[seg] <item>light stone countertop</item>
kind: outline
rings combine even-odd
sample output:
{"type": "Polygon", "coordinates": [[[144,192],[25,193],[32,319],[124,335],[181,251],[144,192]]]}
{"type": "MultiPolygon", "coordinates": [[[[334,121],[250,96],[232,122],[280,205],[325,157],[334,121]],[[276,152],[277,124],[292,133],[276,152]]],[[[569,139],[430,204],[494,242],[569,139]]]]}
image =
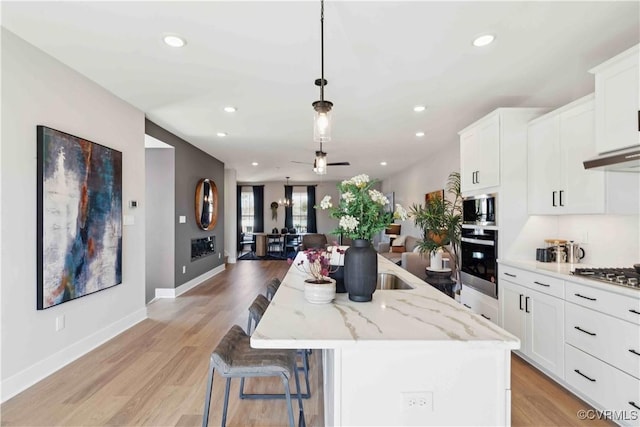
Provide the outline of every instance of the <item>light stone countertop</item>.
{"type": "MultiPolygon", "coordinates": [[[[355,348],[379,347],[391,344],[407,347],[427,345],[431,348],[491,348],[518,349],[521,345],[519,339],[491,322],[472,312],[454,300],[398,266],[378,255],[378,272],[395,274],[415,288],[410,290],[376,290],[372,301],[363,303],[350,301],[347,294],[337,294],[335,300],[328,304],[311,304],[305,300],[303,288],[307,275],[292,265],[251,339],[251,346],[258,348],[355,348]]],[[[304,255],[299,252],[297,260],[304,255]]]]}
{"type": "Polygon", "coordinates": [[[497,263],[504,265],[522,269],[536,273],[545,275],[604,290],[640,299],[640,288],[635,288],[606,283],[591,279],[571,274],[575,268],[597,268],[599,267],[587,264],[576,264],[551,262],[547,263],[529,260],[504,260],[500,259],[497,263]]]}

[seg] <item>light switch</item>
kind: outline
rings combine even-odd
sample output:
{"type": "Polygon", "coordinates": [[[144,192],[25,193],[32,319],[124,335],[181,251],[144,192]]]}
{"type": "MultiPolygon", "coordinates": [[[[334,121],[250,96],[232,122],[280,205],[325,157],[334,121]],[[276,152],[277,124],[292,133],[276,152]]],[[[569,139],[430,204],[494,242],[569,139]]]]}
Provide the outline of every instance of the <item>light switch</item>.
{"type": "Polygon", "coordinates": [[[186,223],[186,216],[179,216],[179,223],[186,223]]]}

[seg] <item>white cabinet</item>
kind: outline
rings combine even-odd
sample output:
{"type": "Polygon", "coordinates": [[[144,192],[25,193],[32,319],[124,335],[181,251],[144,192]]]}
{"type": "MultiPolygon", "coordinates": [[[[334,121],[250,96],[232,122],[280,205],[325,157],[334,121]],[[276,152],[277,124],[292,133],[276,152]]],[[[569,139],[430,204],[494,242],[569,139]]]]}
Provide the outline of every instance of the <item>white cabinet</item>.
{"type": "Polygon", "coordinates": [[[564,336],[562,327],[564,316],[564,304],[562,299],[536,291],[511,281],[501,280],[500,285],[500,302],[502,327],[520,338],[522,343],[521,352],[531,360],[561,379],[564,374],[564,336]]]}
{"type": "Polygon", "coordinates": [[[500,181],[500,116],[496,112],[460,133],[461,167],[461,187],[462,191],[487,188],[499,185],[500,181]]]}
{"type": "Polygon", "coordinates": [[[498,300],[481,293],[470,287],[463,284],[460,293],[460,303],[475,313],[496,324],[499,324],[498,319],[498,314],[499,310],[498,305],[498,300]]]}
{"type": "Polygon", "coordinates": [[[596,146],[599,153],[613,151],[640,145],[640,135],[638,131],[638,112],[640,104],[639,88],[640,73],[639,44],[589,71],[595,75],[595,114],[596,146]]]}
{"type": "Polygon", "coordinates": [[[528,128],[528,213],[534,215],[555,214],[586,214],[605,213],[605,174],[601,171],[585,170],[582,161],[595,156],[593,95],[589,95],[530,122],[528,128]]]}

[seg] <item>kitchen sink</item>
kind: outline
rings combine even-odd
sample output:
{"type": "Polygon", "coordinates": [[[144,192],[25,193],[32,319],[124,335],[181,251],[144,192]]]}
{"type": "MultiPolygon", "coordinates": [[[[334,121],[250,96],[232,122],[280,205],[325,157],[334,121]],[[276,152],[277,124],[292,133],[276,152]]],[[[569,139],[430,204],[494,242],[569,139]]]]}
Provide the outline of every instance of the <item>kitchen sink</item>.
{"type": "Polygon", "coordinates": [[[405,290],[414,289],[414,286],[409,285],[409,284],[397,276],[393,274],[389,273],[379,273],[378,276],[376,288],[378,290],[405,290]]]}

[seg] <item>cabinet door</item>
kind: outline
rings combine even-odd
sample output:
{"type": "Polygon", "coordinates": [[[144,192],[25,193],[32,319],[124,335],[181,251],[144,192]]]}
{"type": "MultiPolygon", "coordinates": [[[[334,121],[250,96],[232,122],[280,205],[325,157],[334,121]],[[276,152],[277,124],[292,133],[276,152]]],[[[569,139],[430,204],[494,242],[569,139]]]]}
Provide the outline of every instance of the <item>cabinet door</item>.
{"type": "Polygon", "coordinates": [[[478,147],[476,129],[473,129],[461,134],[460,139],[461,163],[461,192],[469,191],[475,188],[475,172],[478,166],[478,147]]]}
{"type": "Polygon", "coordinates": [[[596,95],[596,139],[597,151],[601,153],[640,145],[640,136],[638,132],[639,88],[639,80],[638,45],[620,55],[604,68],[596,71],[595,87],[596,95]]]}
{"type": "Polygon", "coordinates": [[[475,188],[486,188],[500,185],[500,125],[499,116],[495,115],[490,119],[479,126],[477,134],[478,134],[479,163],[476,172],[475,180],[476,184],[475,188]]]}
{"type": "Polygon", "coordinates": [[[563,379],[564,373],[564,300],[528,289],[525,304],[526,317],[527,355],[533,360],[549,371],[563,379]]]}
{"type": "Polygon", "coordinates": [[[501,326],[506,330],[520,339],[521,343],[521,347],[520,351],[526,352],[525,337],[526,330],[525,329],[524,305],[525,301],[525,288],[510,282],[502,280],[500,283],[499,297],[501,326]]]}
{"type": "Polygon", "coordinates": [[[569,214],[590,214],[605,213],[605,172],[593,170],[585,170],[583,166],[583,160],[596,156],[593,102],[589,101],[561,114],[560,119],[560,142],[561,176],[559,186],[560,191],[558,201],[562,213],[569,214]]]}
{"type": "Polygon", "coordinates": [[[539,120],[529,125],[527,138],[528,156],[528,213],[532,215],[559,214],[559,186],[558,182],[560,166],[559,131],[559,118],[556,114],[539,120]]]}

